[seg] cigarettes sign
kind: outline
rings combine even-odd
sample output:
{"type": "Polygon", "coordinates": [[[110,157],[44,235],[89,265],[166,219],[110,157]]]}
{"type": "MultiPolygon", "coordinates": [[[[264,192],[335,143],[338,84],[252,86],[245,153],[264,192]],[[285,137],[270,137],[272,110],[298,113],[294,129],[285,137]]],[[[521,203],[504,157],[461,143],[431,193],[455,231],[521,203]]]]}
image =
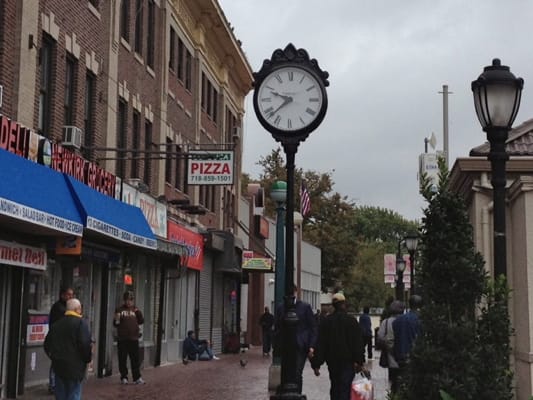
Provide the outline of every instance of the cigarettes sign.
{"type": "Polygon", "coordinates": [[[188,174],[188,184],[193,185],[233,185],[234,154],[233,151],[189,151],[188,174]]]}

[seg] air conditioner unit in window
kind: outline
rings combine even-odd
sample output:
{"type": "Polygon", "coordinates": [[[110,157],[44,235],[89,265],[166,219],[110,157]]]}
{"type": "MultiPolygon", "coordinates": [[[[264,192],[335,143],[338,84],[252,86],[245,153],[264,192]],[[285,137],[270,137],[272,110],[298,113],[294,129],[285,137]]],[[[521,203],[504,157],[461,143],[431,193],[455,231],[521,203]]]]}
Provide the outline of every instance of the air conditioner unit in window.
{"type": "Polygon", "coordinates": [[[63,126],[63,138],[62,145],[68,147],[72,147],[78,149],[80,149],[82,145],[82,130],[75,126],[63,126]]]}
{"type": "Polygon", "coordinates": [[[241,128],[239,127],[233,127],[232,137],[233,141],[237,141],[241,139],[241,128]]]}

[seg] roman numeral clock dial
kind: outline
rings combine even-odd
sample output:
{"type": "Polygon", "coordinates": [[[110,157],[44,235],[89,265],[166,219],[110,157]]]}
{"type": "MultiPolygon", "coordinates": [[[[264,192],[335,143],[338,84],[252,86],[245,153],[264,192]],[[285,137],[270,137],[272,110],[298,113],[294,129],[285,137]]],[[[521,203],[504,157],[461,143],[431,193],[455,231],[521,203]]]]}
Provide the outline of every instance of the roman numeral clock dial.
{"type": "Polygon", "coordinates": [[[256,111],[262,124],[288,133],[305,130],[315,121],[323,109],[325,93],[324,88],[314,74],[304,67],[296,66],[285,66],[275,69],[265,77],[258,88],[254,99],[256,111]]]}

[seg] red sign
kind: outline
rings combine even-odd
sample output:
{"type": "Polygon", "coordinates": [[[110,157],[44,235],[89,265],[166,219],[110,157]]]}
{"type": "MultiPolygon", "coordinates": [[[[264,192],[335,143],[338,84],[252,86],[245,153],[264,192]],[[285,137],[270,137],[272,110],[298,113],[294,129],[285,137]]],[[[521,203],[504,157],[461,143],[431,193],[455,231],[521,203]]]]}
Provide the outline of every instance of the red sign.
{"type": "Polygon", "coordinates": [[[87,160],[57,143],[51,143],[49,139],[39,135],[30,129],[23,126],[19,123],[0,114],[0,148],[32,161],[48,166],[57,171],[71,176],[99,192],[115,198],[116,185],[117,177],[94,163],[87,160]]]}
{"type": "Polygon", "coordinates": [[[202,235],[191,231],[173,221],[168,220],[167,227],[168,233],[167,237],[169,241],[181,244],[187,248],[187,255],[182,259],[188,268],[194,269],[199,271],[203,269],[204,239],[202,235]]]}
{"type": "Polygon", "coordinates": [[[28,268],[43,270],[45,270],[47,266],[47,256],[45,248],[39,248],[16,243],[14,242],[9,242],[0,240],[0,264],[13,265],[28,268]]]}

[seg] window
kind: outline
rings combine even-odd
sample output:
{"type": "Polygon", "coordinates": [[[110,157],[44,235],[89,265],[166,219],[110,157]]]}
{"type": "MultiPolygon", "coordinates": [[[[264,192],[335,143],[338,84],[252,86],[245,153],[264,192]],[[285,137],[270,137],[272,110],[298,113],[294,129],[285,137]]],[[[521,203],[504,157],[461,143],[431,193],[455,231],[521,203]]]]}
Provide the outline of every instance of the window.
{"type": "Polygon", "coordinates": [[[178,55],[177,72],[177,76],[179,80],[183,81],[184,79],[184,44],[181,39],[178,38],[178,55]]]}
{"type": "Polygon", "coordinates": [[[127,134],[127,105],[124,101],[120,100],[118,108],[118,114],[117,141],[117,146],[119,150],[117,152],[117,168],[116,175],[124,179],[126,171],[126,154],[123,150],[127,146],[126,142],[127,134]]]}
{"type": "Polygon", "coordinates": [[[165,165],[165,181],[171,184],[172,180],[172,155],[173,143],[171,139],[170,138],[166,138],[166,147],[165,152],[166,156],[165,165]]]}
{"type": "Polygon", "coordinates": [[[94,111],[95,91],[96,91],[95,84],[95,76],[91,73],[87,71],[86,77],[85,88],[84,111],[84,129],[83,133],[84,147],[87,149],[84,149],[84,155],[87,159],[91,159],[93,152],[92,150],[87,148],[94,145],[94,121],[95,115],[94,111]]]}
{"type": "Polygon", "coordinates": [[[218,92],[214,86],[210,81],[205,74],[202,74],[202,86],[201,107],[213,121],[215,123],[217,122],[218,114],[218,92]]]}
{"type": "Polygon", "coordinates": [[[155,4],[153,0],[148,0],[148,21],[147,44],[147,65],[152,68],[154,67],[154,58],[155,36],[155,4]]]}
{"type": "Polygon", "coordinates": [[[206,208],[211,211],[214,211],[215,207],[215,188],[216,187],[212,186],[202,185],[204,186],[200,186],[199,197],[199,201],[201,205],[202,205],[206,208]]]}
{"type": "Polygon", "coordinates": [[[141,117],[139,112],[134,111],[133,116],[133,129],[132,146],[133,150],[132,155],[132,164],[131,177],[136,178],[140,177],[140,155],[139,149],[140,151],[141,129],[141,117]]]}
{"type": "Polygon", "coordinates": [[[192,56],[191,54],[187,49],[186,52],[185,59],[186,57],[185,66],[185,88],[190,91],[191,91],[192,85],[192,56]]]}
{"type": "Polygon", "coordinates": [[[72,58],[67,56],[66,60],[65,73],[65,83],[64,106],[64,125],[73,125],[74,102],[75,80],[76,63],[72,58]]]}
{"type": "Polygon", "coordinates": [[[49,137],[50,131],[50,118],[52,79],[52,61],[54,46],[52,39],[45,35],[44,34],[40,57],[40,84],[39,105],[38,128],[39,132],[42,136],[49,137]]]}
{"type": "Polygon", "coordinates": [[[122,38],[128,42],[129,42],[129,29],[130,13],[129,8],[130,10],[130,5],[129,0],[120,0],[122,1],[121,5],[120,14],[120,34],[122,38]]]}
{"type": "Polygon", "coordinates": [[[172,27],[170,29],[170,33],[169,54],[169,69],[173,71],[175,71],[176,67],[176,62],[175,58],[176,56],[175,52],[176,42],[176,33],[172,27]]]}
{"type": "Polygon", "coordinates": [[[183,155],[181,146],[177,145],[176,144],[175,151],[176,160],[175,177],[175,187],[179,189],[181,189],[182,179],[181,174],[183,173],[182,166],[182,157],[183,155]]]}
{"type": "Polygon", "coordinates": [[[191,91],[192,85],[192,55],[185,45],[183,41],[178,37],[178,51],[177,74],[178,80],[182,81],[185,87],[189,91],[191,91]]]}
{"type": "MultiPolygon", "coordinates": [[[[144,182],[150,186],[151,179],[152,153],[148,152],[145,152],[144,171],[144,182]]],[[[152,150],[153,145],[152,142],[152,124],[149,120],[145,120],[145,150],[147,151],[152,150]]]]}
{"type": "Polygon", "coordinates": [[[142,30],[143,26],[143,0],[136,0],[135,15],[135,39],[134,44],[135,52],[141,55],[142,53],[142,44],[143,34],[142,30]]]}

